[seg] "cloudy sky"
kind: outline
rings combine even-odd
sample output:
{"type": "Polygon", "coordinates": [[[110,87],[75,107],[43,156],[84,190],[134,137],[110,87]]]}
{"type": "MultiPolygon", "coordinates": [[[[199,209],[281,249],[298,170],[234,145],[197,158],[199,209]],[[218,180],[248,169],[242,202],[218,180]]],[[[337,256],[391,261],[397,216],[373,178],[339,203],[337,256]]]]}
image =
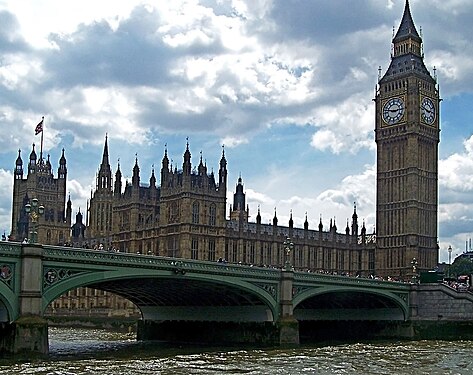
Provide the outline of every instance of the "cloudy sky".
{"type": "MultiPolygon", "coordinates": [[[[35,126],[45,115],[44,154],[50,154],[55,171],[63,148],[67,159],[68,186],[73,204],[73,213],[85,208],[102,155],[104,139],[108,133],[111,163],[115,172],[119,158],[124,178],[130,177],[136,153],[141,170],[141,181],[147,183],[153,164],[158,171],[166,145],[173,164],[180,167],[188,136],[193,165],[197,165],[201,154],[209,169],[217,170],[223,144],[228,162],[229,182],[228,203],[232,202],[232,192],[239,176],[243,179],[252,221],[260,205],[264,223],[270,221],[276,208],[279,222],[286,225],[292,209],[296,226],[301,226],[307,213],[310,227],[315,228],[321,216],[326,227],[333,217],[342,232],[356,202],[359,215],[371,232],[375,222],[375,188],[374,91],[380,65],[383,73],[389,65],[393,27],[398,28],[405,0],[198,0],[148,1],[116,0],[110,1],[0,0],[0,154],[0,231],[9,234],[11,222],[12,172],[19,148],[26,164],[33,143],[40,144],[40,136],[33,135],[35,126]]],[[[473,32],[473,2],[469,0],[411,0],[411,10],[418,29],[423,34],[426,65],[432,72],[435,66],[442,95],[439,176],[440,207],[439,212],[440,259],[446,262],[448,244],[454,247],[453,256],[464,251],[466,240],[473,236],[473,32]]]]}

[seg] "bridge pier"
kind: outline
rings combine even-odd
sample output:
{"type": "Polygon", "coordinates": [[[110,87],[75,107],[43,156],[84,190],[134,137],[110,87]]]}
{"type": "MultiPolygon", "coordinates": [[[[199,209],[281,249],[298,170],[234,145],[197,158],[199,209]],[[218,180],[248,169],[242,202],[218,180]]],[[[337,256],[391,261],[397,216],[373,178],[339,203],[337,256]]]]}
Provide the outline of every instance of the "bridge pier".
{"type": "Polygon", "coordinates": [[[42,264],[43,250],[41,245],[22,245],[21,254],[20,276],[19,309],[18,318],[11,323],[6,323],[2,328],[2,338],[0,346],[0,350],[9,354],[22,355],[29,357],[46,355],[49,353],[48,332],[48,326],[47,321],[43,318],[42,303],[42,264]]]}
{"type": "Polygon", "coordinates": [[[48,343],[48,325],[46,320],[38,316],[24,316],[11,323],[4,323],[0,329],[1,338],[0,343],[0,354],[4,353],[8,355],[13,355],[28,358],[48,355],[49,350],[48,343]]]}
{"type": "Polygon", "coordinates": [[[137,340],[160,340],[178,343],[195,343],[200,344],[223,345],[248,344],[254,345],[271,346],[277,345],[279,337],[276,325],[271,322],[245,322],[201,321],[163,321],[139,320],[137,330],[137,340]]]}
{"type": "Polygon", "coordinates": [[[299,328],[299,322],[294,318],[293,311],[293,291],[294,273],[292,269],[284,269],[281,271],[280,290],[280,315],[277,324],[279,335],[279,344],[282,346],[300,345],[299,328]]]}

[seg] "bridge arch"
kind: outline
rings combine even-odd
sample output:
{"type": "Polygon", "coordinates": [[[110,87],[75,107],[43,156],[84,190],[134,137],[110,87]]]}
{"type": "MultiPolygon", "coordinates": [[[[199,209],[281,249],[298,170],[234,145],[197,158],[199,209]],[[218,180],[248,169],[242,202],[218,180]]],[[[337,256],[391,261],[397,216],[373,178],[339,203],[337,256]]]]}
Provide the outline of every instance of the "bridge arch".
{"type": "Polygon", "coordinates": [[[156,320],[165,317],[184,320],[210,320],[219,319],[223,321],[231,315],[233,321],[240,316],[243,321],[274,321],[278,319],[279,305],[276,297],[277,289],[272,293],[259,285],[243,279],[226,275],[211,275],[200,273],[187,272],[181,275],[169,270],[149,269],[125,269],[116,270],[86,271],[52,283],[45,288],[43,296],[43,312],[50,303],[69,290],[81,287],[89,287],[114,293],[132,301],[140,310],[144,319],[156,320]]]}
{"type": "Polygon", "coordinates": [[[13,292],[8,288],[6,284],[0,282],[0,322],[11,322],[17,318],[18,305],[16,302],[17,298],[13,292]]]}
{"type": "Polygon", "coordinates": [[[349,286],[323,286],[321,287],[309,289],[295,296],[294,301],[294,314],[296,319],[301,320],[392,320],[403,321],[407,320],[409,316],[407,296],[381,289],[368,289],[363,287],[349,286]]]}

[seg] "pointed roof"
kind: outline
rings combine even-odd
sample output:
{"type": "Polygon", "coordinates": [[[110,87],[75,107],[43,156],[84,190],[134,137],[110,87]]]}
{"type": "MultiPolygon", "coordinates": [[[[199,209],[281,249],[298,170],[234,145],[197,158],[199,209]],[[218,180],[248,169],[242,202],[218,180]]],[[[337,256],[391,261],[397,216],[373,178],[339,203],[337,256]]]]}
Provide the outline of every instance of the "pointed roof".
{"type": "Polygon", "coordinates": [[[434,84],[436,83],[434,78],[430,74],[424,63],[422,48],[422,39],[419,35],[415,27],[411,13],[408,0],[405,3],[404,13],[398,30],[393,40],[393,50],[391,54],[391,62],[389,67],[384,75],[379,81],[380,84],[388,81],[395,80],[402,76],[406,76],[415,75],[434,84]]]}
{"type": "Polygon", "coordinates": [[[421,42],[421,38],[418,33],[414,24],[410,9],[409,2],[410,1],[406,0],[404,12],[402,20],[398,30],[392,42],[395,43],[408,38],[412,38],[420,42],[421,42]]]}
{"type": "Polygon", "coordinates": [[[37,156],[35,150],[35,145],[33,142],[32,146],[32,150],[30,154],[30,160],[36,160],[37,158],[37,156]]]}
{"type": "Polygon", "coordinates": [[[138,174],[140,170],[139,168],[137,154],[135,154],[135,164],[133,168],[133,174],[138,174]]]}
{"type": "Polygon", "coordinates": [[[117,168],[115,175],[117,176],[121,176],[120,163],[120,159],[118,159],[118,163],[117,168]]]}
{"type": "Polygon", "coordinates": [[[61,166],[62,165],[65,165],[66,163],[65,153],[65,149],[63,147],[62,149],[62,154],[59,162],[61,166]]]}
{"type": "Polygon", "coordinates": [[[152,167],[152,171],[150,179],[150,186],[155,186],[156,180],[155,174],[154,165],[152,167]]]}
{"type": "Polygon", "coordinates": [[[186,149],[184,155],[184,162],[190,162],[191,156],[191,154],[189,150],[189,146],[188,137],[186,139],[186,149]]]}
{"type": "Polygon", "coordinates": [[[23,162],[21,156],[21,149],[19,149],[18,152],[18,156],[16,160],[16,165],[19,166],[23,165],[23,162]]]}
{"type": "Polygon", "coordinates": [[[220,162],[220,165],[221,169],[226,167],[227,163],[225,156],[225,147],[226,146],[222,145],[222,154],[220,162]]]}
{"type": "Polygon", "coordinates": [[[108,143],[108,136],[106,133],[104,148],[102,161],[102,165],[107,166],[109,165],[109,160],[108,143]]]}

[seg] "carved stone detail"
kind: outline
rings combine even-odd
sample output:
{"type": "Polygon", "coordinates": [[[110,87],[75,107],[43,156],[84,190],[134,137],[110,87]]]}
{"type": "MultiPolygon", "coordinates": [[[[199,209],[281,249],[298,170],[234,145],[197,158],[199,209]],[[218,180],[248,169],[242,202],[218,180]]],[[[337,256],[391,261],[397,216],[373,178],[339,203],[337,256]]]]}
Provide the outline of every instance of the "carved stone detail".
{"type": "Polygon", "coordinates": [[[0,266],[0,280],[3,282],[12,290],[14,289],[14,272],[15,264],[1,263],[0,266]]]}
{"type": "Polygon", "coordinates": [[[48,267],[43,270],[43,287],[45,290],[57,282],[82,273],[86,273],[84,271],[67,269],[63,268],[52,268],[48,267]]]}

